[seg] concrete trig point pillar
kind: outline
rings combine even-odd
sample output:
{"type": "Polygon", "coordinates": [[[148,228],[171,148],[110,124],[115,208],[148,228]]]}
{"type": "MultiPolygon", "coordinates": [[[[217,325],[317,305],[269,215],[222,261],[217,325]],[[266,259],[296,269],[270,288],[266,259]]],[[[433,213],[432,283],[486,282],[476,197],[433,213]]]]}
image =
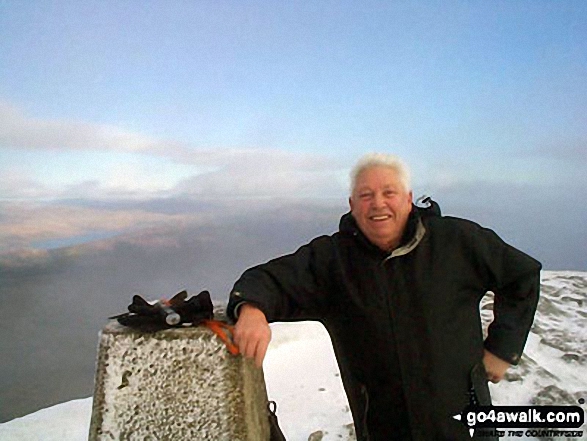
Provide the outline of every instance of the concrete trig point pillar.
{"type": "Polygon", "coordinates": [[[262,370],[255,367],[251,361],[230,354],[222,341],[205,326],[167,329],[153,333],[146,333],[122,326],[112,320],[101,332],[89,440],[179,440],[262,441],[269,440],[269,429],[267,409],[267,395],[262,370]]]}

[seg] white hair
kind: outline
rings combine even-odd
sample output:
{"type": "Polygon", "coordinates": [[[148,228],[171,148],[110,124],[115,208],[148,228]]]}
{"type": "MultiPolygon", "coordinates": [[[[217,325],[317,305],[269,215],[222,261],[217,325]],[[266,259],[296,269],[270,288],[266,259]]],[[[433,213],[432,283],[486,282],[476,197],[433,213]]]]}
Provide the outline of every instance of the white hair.
{"type": "Polygon", "coordinates": [[[350,189],[351,195],[354,193],[359,175],[366,170],[375,167],[384,167],[389,168],[395,171],[401,183],[406,191],[411,191],[411,179],[410,170],[403,160],[396,156],[391,154],[377,153],[368,153],[361,157],[350,172],[351,185],[350,189]]]}

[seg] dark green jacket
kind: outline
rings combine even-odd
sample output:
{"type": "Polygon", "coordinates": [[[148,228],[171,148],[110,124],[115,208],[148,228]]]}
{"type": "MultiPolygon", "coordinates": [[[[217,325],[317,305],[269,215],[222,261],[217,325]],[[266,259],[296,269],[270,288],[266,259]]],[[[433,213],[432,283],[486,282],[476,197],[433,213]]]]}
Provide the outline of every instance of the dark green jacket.
{"type": "MultiPolygon", "coordinates": [[[[236,283],[230,297],[227,314],[234,319],[234,308],[243,301],[255,304],[264,312],[270,322],[309,319],[318,320],[324,324],[332,340],[359,440],[470,440],[466,427],[452,417],[469,404],[470,373],[481,361],[484,348],[515,365],[519,361],[533,318],[538,299],[540,263],[502,241],[494,232],[467,220],[436,215],[414,206],[401,246],[390,254],[381,250],[366,239],[349,213],[342,217],[338,234],[316,238],[293,253],[247,270],[236,283]],[[494,319],[484,342],[478,304],[488,290],[495,294],[494,319]]],[[[487,381],[476,381],[479,395],[488,395],[487,381]]]]}

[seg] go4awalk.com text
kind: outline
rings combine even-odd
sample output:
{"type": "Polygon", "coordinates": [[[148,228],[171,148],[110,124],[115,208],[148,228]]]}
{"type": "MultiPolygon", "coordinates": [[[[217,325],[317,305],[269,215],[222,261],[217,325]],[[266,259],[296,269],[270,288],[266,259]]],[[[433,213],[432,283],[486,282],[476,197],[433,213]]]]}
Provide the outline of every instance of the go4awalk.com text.
{"type": "Polygon", "coordinates": [[[459,414],[453,417],[467,426],[471,434],[484,435],[519,437],[527,436],[532,437],[582,437],[584,432],[580,428],[585,423],[584,411],[580,406],[468,406],[459,414]]]}

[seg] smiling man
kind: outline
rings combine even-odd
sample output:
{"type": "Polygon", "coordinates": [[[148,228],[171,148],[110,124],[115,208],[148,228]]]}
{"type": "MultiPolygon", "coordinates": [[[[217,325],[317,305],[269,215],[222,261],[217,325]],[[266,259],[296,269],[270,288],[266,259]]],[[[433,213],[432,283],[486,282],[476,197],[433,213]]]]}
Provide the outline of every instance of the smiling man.
{"type": "Polygon", "coordinates": [[[351,174],[350,212],[342,216],[337,234],[317,238],[293,253],[247,270],[236,283],[230,297],[228,313],[236,322],[234,338],[243,356],[254,358],[261,365],[271,337],[268,321],[315,319],[321,321],[330,334],[353,417],[358,440],[404,441],[453,440],[471,440],[466,426],[452,418],[474,399],[479,404],[490,404],[487,380],[500,381],[510,365],[518,363],[532,322],[538,300],[540,263],[502,241],[494,232],[467,220],[442,216],[437,209],[416,207],[413,202],[408,168],[395,156],[382,154],[369,154],[360,159],[351,174]],[[494,293],[494,320],[484,341],[478,303],[488,290],[494,293]]]}
{"type": "Polygon", "coordinates": [[[412,208],[413,195],[409,188],[407,170],[403,167],[392,168],[388,166],[378,165],[373,165],[367,168],[360,167],[358,175],[354,175],[354,181],[352,193],[349,202],[352,214],[359,228],[372,243],[384,250],[391,251],[399,245],[412,208]]]}

